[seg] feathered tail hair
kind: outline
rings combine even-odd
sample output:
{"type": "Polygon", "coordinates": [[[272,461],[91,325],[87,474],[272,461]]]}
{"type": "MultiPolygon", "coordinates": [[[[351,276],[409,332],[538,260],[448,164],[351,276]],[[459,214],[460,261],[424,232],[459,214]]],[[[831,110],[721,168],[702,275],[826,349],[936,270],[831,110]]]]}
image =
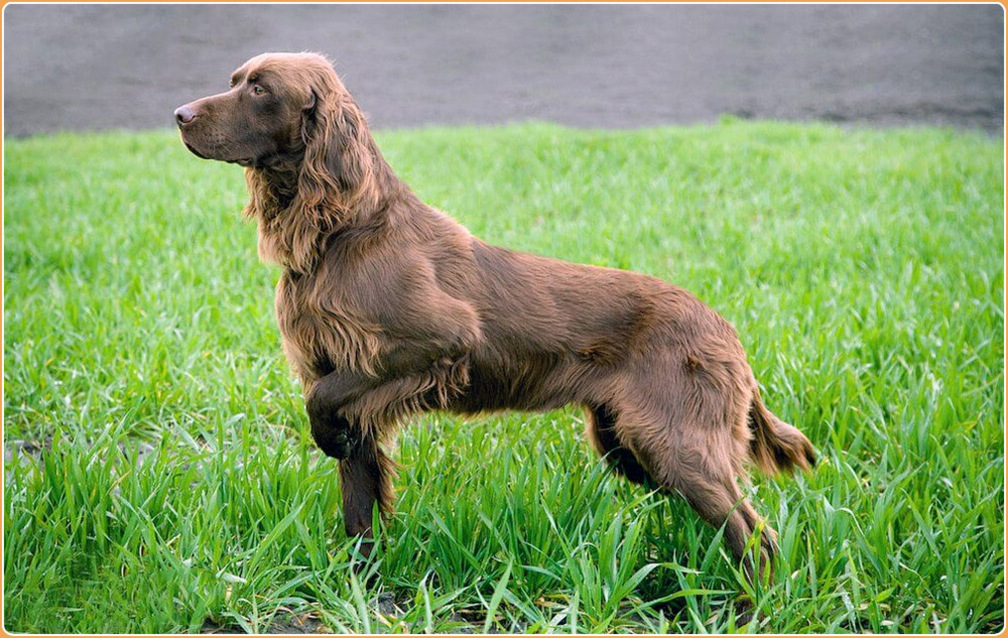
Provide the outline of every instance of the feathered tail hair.
{"type": "Polygon", "coordinates": [[[805,470],[809,469],[816,464],[816,456],[810,440],[795,427],[782,421],[767,409],[762,402],[759,392],[755,390],[749,414],[749,426],[753,435],[750,441],[750,455],[756,465],[764,474],[772,475],[782,471],[788,472],[793,471],[796,467],[805,470]]]}

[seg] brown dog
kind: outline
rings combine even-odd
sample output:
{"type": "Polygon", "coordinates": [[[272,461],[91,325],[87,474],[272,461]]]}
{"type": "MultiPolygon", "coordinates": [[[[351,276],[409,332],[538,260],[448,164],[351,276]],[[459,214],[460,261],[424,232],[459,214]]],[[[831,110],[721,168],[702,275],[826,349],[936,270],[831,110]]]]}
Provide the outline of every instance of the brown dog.
{"type": "MultiPolygon", "coordinates": [[[[707,522],[721,527],[732,551],[741,561],[749,536],[760,529],[760,566],[771,564],[776,536],[744,498],[737,484],[748,458],[766,472],[809,466],[816,460],[809,439],[765,409],[741,344],[732,326],[686,291],[646,275],[574,264],[486,245],[447,216],[420,201],[382,158],[361,112],[325,58],[314,54],[263,54],[248,61],[231,76],[231,90],[181,106],[174,114],[186,147],[200,157],[244,165],[250,199],[244,214],[257,220],[259,257],[284,267],[276,293],[276,312],[286,355],[302,382],[313,435],[322,452],[338,459],[347,534],[370,538],[373,505],[388,514],[393,506],[393,464],[383,450],[405,415],[434,408],[468,415],[491,410],[544,410],[575,402],[587,407],[589,440],[613,467],[631,480],[682,494],[707,522]]],[[[748,558],[744,562],[750,577],[754,566],[748,558]]]]}

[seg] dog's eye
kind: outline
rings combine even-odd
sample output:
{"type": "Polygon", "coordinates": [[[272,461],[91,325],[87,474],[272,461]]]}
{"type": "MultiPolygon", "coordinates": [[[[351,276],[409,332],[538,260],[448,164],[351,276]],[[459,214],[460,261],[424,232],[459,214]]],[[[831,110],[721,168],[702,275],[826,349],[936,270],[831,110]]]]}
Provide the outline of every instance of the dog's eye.
{"type": "Polygon", "coordinates": [[[265,94],[266,92],[265,88],[258,84],[254,84],[251,89],[253,94],[259,96],[265,94]]]}

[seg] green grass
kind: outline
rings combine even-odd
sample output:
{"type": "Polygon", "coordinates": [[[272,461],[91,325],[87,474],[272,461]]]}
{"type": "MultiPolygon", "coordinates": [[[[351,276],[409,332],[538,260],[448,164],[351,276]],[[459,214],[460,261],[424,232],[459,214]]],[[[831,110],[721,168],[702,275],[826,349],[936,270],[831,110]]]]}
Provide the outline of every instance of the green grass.
{"type": "MultiPolygon", "coordinates": [[[[359,579],[348,567],[352,549],[342,530],[335,464],[313,448],[297,385],[282,359],[271,303],[278,270],[256,262],[254,228],[238,218],[246,196],[240,169],[191,157],[172,133],[69,135],[6,141],[4,172],[4,439],[9,455],[4,492],[5,628],[20,632],[189,632],[212,626],[261,631],[309,620],[311,627],[337,631],[722,632],[736,629],[735,602],[745,588],[719,537],[680,500],[647,493],[607,473],[582,439],[583,416],[573,408],[542,415],[512,414],[467,421],[438,414],[415,419],[401,435],[398,513],[382,531],[382,549],[359,579]]],[[[1004,240],[1002,140],[944,130],[863,130],[726,120],[715,126],[618,132],[578,131],[544,125],[386,132],[378,136],[387,158],[423,199],[447,211],[487,241],[570,260],[644,271],[692,290],[737,326],[770,408],[808,434],[823,457],[815,472],[792,479],[755,479],[750,495],[782,537],[777,583],[753,594],[761,616],[747,629],[766,632],[997,632],[1004,625],[1004,240]]]]}

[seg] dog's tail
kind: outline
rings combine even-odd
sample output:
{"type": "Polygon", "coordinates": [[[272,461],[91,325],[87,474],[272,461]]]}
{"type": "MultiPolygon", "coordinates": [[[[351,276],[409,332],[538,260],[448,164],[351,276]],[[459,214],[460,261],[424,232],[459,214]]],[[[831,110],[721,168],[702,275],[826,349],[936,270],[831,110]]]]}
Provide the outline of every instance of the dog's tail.
{"type": "Polygon", "coordinates": [[[750,456],[764,474],[772,475],[782,471],[791,472],[796,467],[807,470],[816,464],[815,452],[809,439],[795,427],[782,421],[768,410],[762,403],[758,390],[755,390],[749,413],[749,426],[753,435],[750,441],[750,456]]]}

